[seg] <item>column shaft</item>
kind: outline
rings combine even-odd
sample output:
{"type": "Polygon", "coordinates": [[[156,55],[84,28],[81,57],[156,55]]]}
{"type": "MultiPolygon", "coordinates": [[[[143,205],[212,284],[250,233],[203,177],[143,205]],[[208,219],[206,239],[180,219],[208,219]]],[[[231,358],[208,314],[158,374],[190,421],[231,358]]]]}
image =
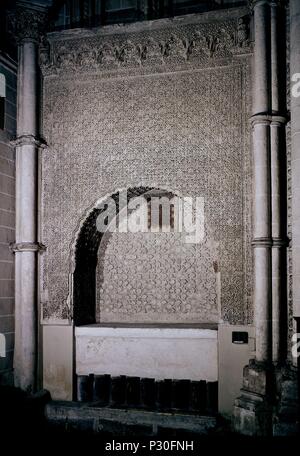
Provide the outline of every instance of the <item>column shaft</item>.
{"type": "Polygon", "coordinates": [[[282,103],[283,97],[280,91],[281,77],[281,68],[285,63],[281,54],[279,40],[283,32],[281,25],[282,20],[281,15],[285,13],[284,9],[280,7],[280,2],[273,0],[271,3],[271,88],[272,100],[271,107],[273,116],[271,124],[271,166],[272,210],[272,237],[273,241],[272,250],[272,361],[277,364],[283,359],[285,342],[282,337],[285,332],[283,329],[286,324],[285,308],[286,304],[286,299],[284,295],[285,285],[286,280],[285,267],[286,258],[285,257],[285,227],[283,199],[286,195],[283,183],[283,175],[285,171],[285,121],[274,120],[274,116],[284,115],[282,103]]]}
{"type": "Polygon", "coordinates": [[[269,125],[267,122],[263,123],[261,122],[254,124],[253,137],[253,152],[254,174],[253,179],[255,196],[253,208],[254,210],[254,238],[253,242],[254,246],[254,311],[256,334],[256,360],[263,362],[269,360],[271,351],[271,330],[270,326],[271,322],[271,254],[270,245],[271,233],[270,176],[270,162],[269,125]]]}
{"type": "Polygon", "coordinates": [[[300,89],[299,85],[300,77],[300,4],[299,0],[290,0],[290,63],[291,85],[291,131],[292,135],[291,139],[292,153],[291,161],[292,177],[292,246],[293,268],[293,297],[294,317],[300,319],[300,204],[299,200],[300,196],[300,89]]]}
{"type": "Polygon", "coordinates": [[[270,9],[268,2],[257,0],[254,4],[254,35],[255,40],[254,57],[253,104],[253,168],[254,172],[253,181],[253,236],[254,258],[254,315],[256,334],[256,359],[260,362],[270,361],[271,351],[271,246],[271,186],[270,163],[270,123],[264,117],[270,110],[271,99],[270,92],[270,9]]]}
{"type": "Polygon", "coordinates": [[[31,391],[35,389],[36,373],[36,288],[37,260],[36,256],[37,234],[37,156],[38,152],[36,143],[37,127],[38,122],[37,111],[37,44],[32,41],[23,41],[19,46],[18,100],[18,115],[16,161],[16,237],[15,260],[15,345],[14,362],[15,384],[25,390],[31,391]]]}
{"type": "Polygon", "coordinates": [[[269,88],[270,82],[270,37],[269,33],[270,27],[270,7],[268,3],[269,2],[259,1],[254,4],[254,36],[255,40],[254,57],[254,73],[253,88],[254,92],[253,97],[253,113],[256,114],[268,112],[271,97],[269,88]]]}
{"type": "Polygon", "coordinates": [[[24,41],[19,46],[19,56],[18,79],[19,88],[18,95],[18,107],[17,130],[17,136],[26,135],[26,134],[35,136],[37,133],[38,112],[37,101],[37,44],[32,41],[24,41]]]}
{"type": "Polygon", "coordinates": [[[271,176],[272,198],[272,238],[273,242],[272,249],[272,339],[273,343],[272,352],[272,358],[274,363],[279,363],[284,358],[286,342],[283,337],[286,333],[285,329],[286,323],[286,298],[285,294],[286,272],[286,239],[284,217],[284,203],[283,198],[285,194],[283,174],[285,170],[285,147],[284,143],[285,137],[285,127],[284,123],[272,121],[271,126],[271,176]]]}

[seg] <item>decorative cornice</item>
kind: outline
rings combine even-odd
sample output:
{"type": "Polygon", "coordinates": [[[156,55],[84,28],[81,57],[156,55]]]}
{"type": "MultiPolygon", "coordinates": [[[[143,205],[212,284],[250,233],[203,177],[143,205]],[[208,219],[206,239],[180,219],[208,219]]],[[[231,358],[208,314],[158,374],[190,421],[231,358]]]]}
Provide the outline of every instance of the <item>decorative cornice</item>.
{"type": "Polygon", "coordinates": [[[32,41],[36,43],[39,43],[41,35],[45,33],[47,21],[47,12],[46,10],[21,7],[22,6],[17,6],[15,14],[13,18],[11,18],[12,26],[14,30],[14,35],[16,39],[19,44],[25,41],[32,41]]]}
{"type": "Polygon", "coordinates": [[[37,138],[33,135],[22,135],[11,141],[10,140],[10,144],[14,147],[18,147],[26,145],[29,145],[41,148],[46,148],[47,146],[46,142],[42,139],[41,138],[37,138]]]}
{"type": "Polygon", "coordinates": [[[46,250],[46,246],[41,243],[37,242],[22,242],[18,243],[11,243],[10,245],[10,249],[14,252],[42,252],[46,250]]]}
{"type": "Polygon", "coordinates": [[[207,22],[194,22],[189,24],[173,23],[154,31],[149,28],[125,33],[106,34],[100,30],[86,36],[75,32],[66,36],[58,37],[48,36],[48,41],[43,41],[40,52],[40,66],[45,76],[58,74],[105,71],[119,71],[123,69],[138,68],[145,69],[156,66],[170,68],[182,65],[210,65],[214,62],[251,53],[251,48],[249,37],[249,16],[227,18],[219,21],[207,22]]]}

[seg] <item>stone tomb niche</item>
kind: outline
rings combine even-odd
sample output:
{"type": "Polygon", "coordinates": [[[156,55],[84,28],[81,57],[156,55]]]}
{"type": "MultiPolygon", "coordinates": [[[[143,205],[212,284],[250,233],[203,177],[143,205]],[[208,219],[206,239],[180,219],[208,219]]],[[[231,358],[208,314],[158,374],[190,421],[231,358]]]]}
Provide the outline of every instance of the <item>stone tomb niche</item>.
{"type": "MultiPolygon", "coordinates": [[[[184,235],[171,228],[171,232],[162,232],[162,221],[158,215],[157,232],[137,233],[99,232],[96,227],[96,221],[101,209],[95,208],[82,227],[76,247],[76,268],[74,274],[74,311],[76,346],[76,374],[81,377],[91,375],[132,376],[159,380],[172,379],[215,382],[218,378],[217,367],[217,324],[219,320],[218,274],[214,269],[216,258],[213,241],[206,237],[202,243],[191,244],[184,242],[184,235]]],[[[167,192],[146,188],[128,190],[128,199],[153,192],[158,196],[167,192]]],[[[113,197],[118,207],[118,192],[113,197]]],[[[145,197],[146,211],[150,205],[145,197]]]]}

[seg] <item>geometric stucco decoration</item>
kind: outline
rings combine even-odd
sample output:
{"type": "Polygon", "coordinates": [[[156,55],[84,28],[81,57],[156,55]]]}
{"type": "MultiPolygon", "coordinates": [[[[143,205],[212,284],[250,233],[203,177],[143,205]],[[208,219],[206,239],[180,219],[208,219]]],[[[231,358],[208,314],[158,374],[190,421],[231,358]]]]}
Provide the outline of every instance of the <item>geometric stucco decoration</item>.
{"type": "MultiPolygon", "coordinates": [[[[180,19],[155,21],[151,28],[142,23],[104,28],[92,32],[84,30],[79,34],[72,30],[49,35],[40,57],[43,76],[43,134],[49,147],[42,152],[41,241],[48,247],[41,257],[41,282],[42,318],[45,323],[71,319],[83,302],[87,311],[78,321],[132,319],[133,312],[138,321],[158,320],[159,315],[166,321],[217,321],[221,312],[221,319],[231,323],[248,323],[252,321],[252,303],[251,208],[250,111],[251,49],[247,36],[247,9],[233,9],[230,18],[224,13],[188,16],[180,19]],[[88,244],[89,257],[82,257],[82,278],[74,266],[74,244],[80,244],[80,228],[87,229],[86,218],[93,217],[92,213],[97,201],[122,189],[171,189],[182,196],[203,197],[205,202],[205,216],[209,231],[206,243],[192,248],[206,251],[189,255],[185,249],[181,252],[190,268],[181,277],[193,277],[179,295],[174,287],[166,305],[167,291],[160,282],[169,267],[168,279],[176,281],[176,257],[170,267],[166,256],[155,268],[154,282],[162,295],[166,311],[163,315],[157,306],[158,299],[133,292],[126,308],[117,300],[109,305],[107,282],[114,279],[119,292],[127,283],[130,289],[134,268],[130,277],[124,271],[116,276],[109,271],[108,263],[113,261],[114,253],[129,255],[123,249],[133,241],[114,234],[106,246],[106,253],[101,257],[104,262],[104,277],[94,274],[92,286],[75,287],[90,270],[96,271],[98,243],[88,244]],[[206,272],[194,259],[208,257],[206,272]],[[213,293],[206,283],[214,284],[217,277],[218,284],[213,293]],[[77,297],[78,288],[87,292],[83,299],[77,297]],[[198,289],[189,289],[196,281],[198,289]]],[[[169,238],[162,236],[158,238],[163,250],[172,256],[180,242],[175,235],[169,238]]],[[[142,255],[140,242],[136,239],[136,254],[142,255]]],[[[149,245],[155,254],[154,242],[149,239],[149,245]]],[[[139,279],[142,289],[145,277],[139,279]]],[[[166,287],[174,286],[165,279],[166,287]]]]}

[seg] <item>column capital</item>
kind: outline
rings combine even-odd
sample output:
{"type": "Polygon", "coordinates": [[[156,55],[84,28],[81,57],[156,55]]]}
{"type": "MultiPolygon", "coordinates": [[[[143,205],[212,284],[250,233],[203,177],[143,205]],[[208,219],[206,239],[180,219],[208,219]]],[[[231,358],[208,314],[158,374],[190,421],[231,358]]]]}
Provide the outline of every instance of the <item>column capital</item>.
{"type": "Polygon", "coordinates": [[[15,15],[12,21],[13,23],[14,34],[16,38],[17,43],[20,44],[27,41],[37,43],[39,43],[41,35],[44,33],[46,27],[47,19],[47,8],[33,8],[17,4],[15,15]]]}
{"type": "Polygon", "coordinates": [[[287,1],[288,0],[249,0],[249,8],[253,10],[256,6],[260,6],[261,5],[266,4],[270,6],[275,6],[282,7],[286,5],[287,1]]]}

